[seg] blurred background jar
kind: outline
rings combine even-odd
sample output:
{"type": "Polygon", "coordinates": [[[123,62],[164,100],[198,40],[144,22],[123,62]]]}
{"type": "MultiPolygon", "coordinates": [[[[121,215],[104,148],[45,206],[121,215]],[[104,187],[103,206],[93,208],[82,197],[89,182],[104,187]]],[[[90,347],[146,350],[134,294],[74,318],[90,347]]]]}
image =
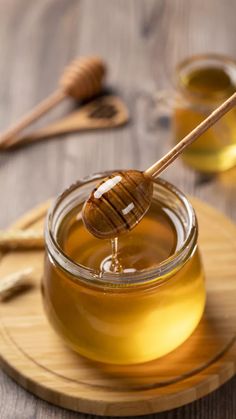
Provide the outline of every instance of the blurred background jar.
{"type": "MultiPolygon", "coordinates": [[[[174,80],[175,90],[171,92],[165,91],[158,93],[157,98],[157,107],[163,104],[171,108],[174,140],[177,143],[193,129],[204,119],[222,102],[236,90],[236,61],[224,56],[216,54],[206,54],[204,55],[195,55],[183,61],[176,67],[175,71],[174,80]]],[[[207,172],[211,173],[223,171],[233,167],[236,163],[236,109],[234,109],[225,116],[213,127],[204,134],[191,146],[187,150],[183,155],[183,160],[192,167],[202,172],[207,172]]]]}

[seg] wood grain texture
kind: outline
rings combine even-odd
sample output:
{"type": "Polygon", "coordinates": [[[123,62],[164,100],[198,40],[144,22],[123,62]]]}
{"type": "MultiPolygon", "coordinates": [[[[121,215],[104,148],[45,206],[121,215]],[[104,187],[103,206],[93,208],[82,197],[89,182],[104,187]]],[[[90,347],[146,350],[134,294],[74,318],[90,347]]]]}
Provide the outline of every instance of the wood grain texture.
{"type": "MultiPolygon", "coordinates": [[[[109,69],[108,84],[116,89],[123,97],[129,107],[132,118],[132,124],[117,131],[76,134],[65,137],[66,141],[55,139],[0,155],[0,176],[1,204],[0,227],[4,228],[28,209],[56,194],[79,177],[101,170],[119,168],[131,168],[144,169],[167,152],[171,144],[167,121],[164,117],[158,125],[153,117],[153,107],[152,94],[157,90],[170,87],[170,80],[173,67],[178,61],[193,53],[215,52],[229,54],[236,59],[235,34],[236,1],[232,0],[147,0],[112,1],[106,0],[42,0],[35,2],[28,0],[0,0],[0,79],[0,127],[2,131],[56,88],[58,78],[67,62],[81,54],[101,54],[107,61],[109,69]]],[[[166,178],[188,193],[194,194],[218,208],[236,220],[236,169],[211,178],[197,174],[177,161],[165,174],[166,178]]],[[[26,392],[1,372],[0,379],[0,417],[4,419],[57,418],[82,418],[86,417],[57,408],[39,400],[26,392]]],[[[236,378],[220,389],[199,401],[171,412],[149,416],[162,419],[236,419],[236,378]]],[[[39,124],[48,123],[66,112],[71,106],[65,103],[39,124]]]]}
{"type": "MultiPolygon", "coordinates": [[[[16,271],[31,269],[33,278],[31,288],[0,304],[0,358],[3,369],[26,389],[44,399],[57,405],[77,411],[101,415],[128,416],[146,413],[160,412],[189,403],[215,390],[233,376],[236,370],[236,310],[235,306],[236,294],[236,265],[235,261],[236,239],[236,227],[221,214],[195,198],[193,202],[198,217],[200,236],[199,242],[206,276],[207,302],[203,318],[192,336],[179,348],[163,358],[149,363],[131,366],[115,366],[98,364],[80,357],[67,348],[49,325],[43,310],[40,286],[43,269],[43,250],[9,252],[3,256],[0,262],[0,276],[5,277],[11,275],[16,271]],[[225,267],[220,263],[227,258],[228,265],[225,267]]],[[[43,232],[44,217],[40,218],[42,206],[38,209],[32,211],[32,219],[30,214],[17,222],[17,227],[25,229],[25,225],[43,232]]]]}

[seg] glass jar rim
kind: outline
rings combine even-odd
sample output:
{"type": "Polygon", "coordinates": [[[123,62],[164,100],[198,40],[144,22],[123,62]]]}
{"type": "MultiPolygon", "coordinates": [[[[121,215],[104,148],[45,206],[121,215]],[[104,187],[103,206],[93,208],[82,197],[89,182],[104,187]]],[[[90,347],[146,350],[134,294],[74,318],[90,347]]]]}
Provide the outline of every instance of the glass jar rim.
{"type": "Polygon", "coordinates": [[[74,192],[77,189],[89,183],[99,180],[115,172],[113,171],[100,172],[82,179],[73,184],[63,192],[55,199],[48,212],[45,225],[45,238],[46,248],[49,254],[58,265],[64,270],[73,276],[73,280],[81,282],[86,282],[87,285],[106,286],[118,286],[125,287],[133,285],[142,285],[155,280],[161,282],[160,278],[165,276],[165,282],[172,276],[171,273],[187,261],[194,251],[197,245],[198,229],[197,221],[195,212],[191,204],[185,195],[177,188],[166,180],[159,178],[153,179],[153,183],[161,186],[169,192],[176,196],[184,206],[186,210],[188,219],[188,229],[184,240],[180,248],[168,258],[153,268],[141,270],[134,272],[114,274],[110,273],[105,273],[101,276],[94,270],[72,261],[63,251],[59,245],[52,230],[53,215],[59,206],[69,194],[74,192]]]}
{"type": "MultiPolygon", "coordinates": [[[[226,55],[218,53],[206,53],[204,54],[195,54],[184,59],[176,66],[174,74],[174,84],[183,94],[196,99],[198,98],[199,100],[203,97],[199,93],[189,92],[188,90],[182,81],[181,76],[181,72],[188,68],[190,66],[194,66],[206,63],[211,61],[217,63],[222,68],[226,69],[230,76],[235,82],[236,86],[236,60],[226,55]]],[[[226,91],[219,91],[219,95],[216,95],[215,100],[216,102],[223,99],[228,95],[220,94],[226,91]]]]}

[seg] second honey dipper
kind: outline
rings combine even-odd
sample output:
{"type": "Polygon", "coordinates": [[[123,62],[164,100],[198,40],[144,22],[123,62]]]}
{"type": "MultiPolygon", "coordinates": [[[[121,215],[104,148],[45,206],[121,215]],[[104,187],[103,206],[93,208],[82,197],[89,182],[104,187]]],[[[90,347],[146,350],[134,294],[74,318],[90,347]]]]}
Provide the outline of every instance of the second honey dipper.
{"type": "Polygon", "coordinates": [[[236,92],[231,97],[226,100],[192,131],[185,137],[163,157],[144,172],[135,170],[131,170],[116,172],[102,182],[90,195],[89,199],[85,202],[82,213],[84,224],[91,233],[98,238],[110,239],[115,237],[132,229],[143,217],[150,207],[153,191],[152,178],[154,178],[162,172],[189,146],[202,134],[219,120],[222,116],[233,108],[236,104],[236,92]]]}
{"type": "Polygon", "coordinates": [[[0,148],[3,148],[7,145],[17,142],[17,135],[24,129],[62,101],[68,96],[72,97],[77,100],[81,100],[92,97],[100,92],[106,69],[105,65],[101,58],[94,56],[84,57],[74,60],[65,70],[60,80],[58,89],[46,99],[38,105],[29,113],[16,123],[4,133],[0,137],[0,148]]]}

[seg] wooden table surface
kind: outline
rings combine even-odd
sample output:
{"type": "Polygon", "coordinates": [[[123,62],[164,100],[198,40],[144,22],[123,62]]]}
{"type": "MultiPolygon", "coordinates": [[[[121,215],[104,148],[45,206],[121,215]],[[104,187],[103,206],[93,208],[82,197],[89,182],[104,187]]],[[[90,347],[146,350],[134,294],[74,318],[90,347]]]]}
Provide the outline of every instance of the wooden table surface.
{"type": "MultiPolygon", "coordinates": [[[[0,180],[1,200],[0,227],[5,228],[27,210],[61,191],[75,180],[93,172],[116,168],[146,168],[165,152],[171,145],[170,132],[166,123],[158,125],[153,115],[153,95],[156,91],[170,87],[170,81],[174,66],[178,61],[191,54],[206,52],[218,52],[228,54],[236,59],[235,26],[236,4],[234,0],[130,0],[39,0],[0,0],[0,129],[2,130],[49,93],[56,87],[58,78],[64,67],[72,58],[81,54],[100,54],[107,61],[109,68],[107,85],[119,93],[127,103],[132,119],[129,125],[120,129],[76,134],[43,142],[7,153],[0,153],[0,180]]],[[[165,173],[165,177],[186,192],[198,196],[236,221],[236,168],[217,177],[209,178],[196,173],[178,161],[165,173]]],[[[50,405],[29,394],[0,371],[0,419],[61,418],[84,418],[89,416],[70,412],[50,405]]],[[[149,416],[161,419],[232,419],[236,418],[236,377],[217,391],[199,401],[170,412],[149,416]]],[[[71,105],[67,102],[42,120],[41,125],[67,112],[71,105]]]]}

